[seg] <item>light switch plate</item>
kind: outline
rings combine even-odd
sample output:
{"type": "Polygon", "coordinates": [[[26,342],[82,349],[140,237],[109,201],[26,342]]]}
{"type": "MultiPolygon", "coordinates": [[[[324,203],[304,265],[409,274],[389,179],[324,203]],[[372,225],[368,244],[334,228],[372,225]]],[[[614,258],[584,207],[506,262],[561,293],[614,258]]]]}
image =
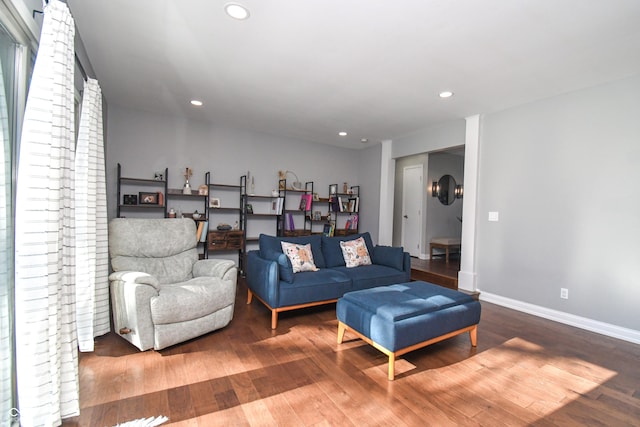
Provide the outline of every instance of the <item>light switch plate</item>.
{"type": "Polygon", "coordinates": [[[488,215],[488,219],[489,221],[493,221],[495,222],[499,221],[499,212],[495,212],[489,212],[488,215]]]}

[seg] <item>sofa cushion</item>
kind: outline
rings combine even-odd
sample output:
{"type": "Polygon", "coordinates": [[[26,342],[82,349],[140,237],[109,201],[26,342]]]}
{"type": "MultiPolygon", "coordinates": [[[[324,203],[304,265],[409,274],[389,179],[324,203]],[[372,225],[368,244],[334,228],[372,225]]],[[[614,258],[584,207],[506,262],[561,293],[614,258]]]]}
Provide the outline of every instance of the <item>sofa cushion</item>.
{"type": "Polygon", "coordinates": [[[286,242],[282,241],[281,244],[284,254],[288,257],[293,269],[293,273],[308,271],[317,271],[318,269],[315,265],[311,248],[311,244],[305,244],[305,245],[286,242]]]}
{"type": "Polygon", "coordinates": [[[263,251],[264,254],[263,259],[270,261],[275,261],[278,263],[279,275],[279,279],[284,281],[291,282],[293,281],[293,269],[291,263],[289,259],[284,253],[275,251],[270,249],[265,249],[267,250],[263,251]]]}
{"type": "Polygon", "coordinates": [[[332,269],[343,274],[352,280],[352,290],[358,290],[397,283],[401,283],[406,282],[408,278],[406,273],[397,269],[385,266],[372,264],[374,265],[362,266],[357,268],[337,267],[332,269]]]}
{"type": "Polygon", "coordinates": [[[343,236],[336,236],[332,237],[322,236],[322,252],[324,256],[324,261],[327,268],[337,267],[346,265],[345,262],[340,245],[340,241],[348,241],[357,239],[361,236],[363,238],[367,247],[369,253],[371,254],[374,248],[370,234],[366,231],[365,233],[343,236]]]}
{"type": "Polygon", "coordinates": [[[280,282],[278,303],[278,307],[308,303],[309,302],[337,299],[352,289],[351,286],[352,282],[351,279],[342,273],[332,269],[321,269],[314,272],[302,272],[294,274],[294,279],[292,283],[280,282]]]}
{"type": "Polygon", "coordinates": [[[320,235],[314,235],[294,237],[278,237],[260,234],[259,239],[259,245],[260,255],[262,258],[266,258],[265,253],[269,250],[278,252],[282,252],[281,242],[285,241],[286,242],[300,244],[311,244],[311,247],[315,265],[319,268],[325,268],[326,264],[321,247],[322,243],[322,239],[320,235]]]}
{"type": "Polygon", "coordinates": [[[371,265],[372,261],[363,238],[361,237],[355,240],[339,242],[342,251],[345,262],[347,268],[352,268],[365,265],[371,265]]]}
{"type": "Polygon", "coordinates": [[[372,256],[372,260],[374,264],[382,265],[394,268],[398,270],[403,270],[404,256],[404,251],[402,247],[380,246],[376,246],[373,251],[372,256]]]}

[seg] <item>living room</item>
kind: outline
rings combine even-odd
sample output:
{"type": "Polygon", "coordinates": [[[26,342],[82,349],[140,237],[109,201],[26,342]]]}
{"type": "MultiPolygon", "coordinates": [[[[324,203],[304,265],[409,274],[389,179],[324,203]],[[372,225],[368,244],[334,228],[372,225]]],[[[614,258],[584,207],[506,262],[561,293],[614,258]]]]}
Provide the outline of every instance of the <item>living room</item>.
{"type": "MultiPolygon", "coordinates": [[[[479,323],[481,350],[491,356],[489,345],[516,352],[536,354],[533,337],[549,332],[578,335],[573,345],[595,340],[625,362],[637,362],[640,326],[636,308],[640,302],[637,213],[640,206],[634,184],[640,181],[640,152],[638,148],[640,69],[637,22],[640,15],[637,5],[623,1],[601,8],[574,3],[584,21],[565,33],[557,28],[568,24],[565,6],[561,6],[550,36],[540,35],[539,45],[531,34],[522,51],[499,51],[502,42],[465,59],[451,58],[442,66],[468,69],[467,80],[493,84],[497,98],[511,93],[510,102],[497,107],[487,98],[486,102],[469,101],[464,114],[447,110],[449,104],[435,104],[437,121],[424,112],[424,125],[405,132],[371,134],[350,130],[347,142],[336,133],[349,125],[348,110],[376,111],[376,102],[341,107],[323,144],[295,134],[301,122],[322,119],[322,109],[310,102],[291,118],[291,127],[280,134],[268,131],[263,123],[277,118],[268,111],[285,107],[273,92],[262,93],[260,78],[250,83],[258,94],[250,100],[260,106],[247,112],[216,110],[215,119],[187,104],[194,94],[188,81],[219,81],[215,70],[202,67],[201,59],[192,60],[200,75],[187,77],[176,64],[187,59],[165,58],[162,49],[191,40],[186,24],[203,25],[200,20],[188,21],[176,5],[139,4],[124,21],[139,19],[145,6],[166,17],[153,25],[181,24],[183,37],[150,45],[165,72],[140,77],[143,67],[133,57],[146,58],[147,53],[128,52],[116,76],[108,76],[104,63],[114,51],[102,52],[101,38],[144,38],[138,31],[118,29],[115,8],[68,0],[84,47],[78,53],[86,70],[101,81],[105,100],[105,145],[109,218],[115,217],[117,163],[131,176],[144,178],[168,167],[170,188],[182,186],[184,167],[193,168],[192,186],[204,184],[204,173],[211,172],[217,182],[234,184],[249,171],[255,180],[255,193],[268,194],[278,186],[278,170],[293,170],[302,181],[313,181],[324,198],[330,184],[346,182],[362,186],[361,229],[369,232],[378,244],[398,245],[396,167],[406,158],[464,146],[465,158],[463,212],[460,287],[480,292],[480,301],[495,309],[479,323]],[[163,104],[173,105],[173,111],[122,101],[121,92],[134,91],[137,85],[157,91],[163,104]],[[515,331],[495,329],[483,344],[483,323],[498,329],[501,317],[521,326],[536,325],[526,340],[499,341],[515,331]],[[526,61],[526,56],[546,52],[559,62],[555,75],[534,61],[526,61]],[[538,87],[539,96],[519,92],[519,86],[500,87],[511,72],[520,76],[522,85],[538,87]],[[510,69],[491,69],[491,55],[512,57],[510,69]],[[175,93],[160,78],[181,81],[186,93],[175,93]],[[104,12],[104,26],[95,23],[104,12]],[[561,298],[561,289],[568,290],[568,298],[561,298]],[[589,44],[575,41],[589,36],[589,44]],[[256,121],[256,111],[265,114],[256,121]]],[[[234,361],[217,381],[233,383],[272,377],[290,369],[295,372],[323,367],[324,374],[314,377],[333,380],[323,393],[353,398],[339,410],[368,403],[352,378],[347,380],[350,391],[339,390],[340,372],[330,375],[332,359],[318,355],[328,348],[333,325],[330,310],[315,310],[286,317],[274,355],[262,355],[273,335],[265,323],[266,309],[238,303],[232,325],[244,339],[233,352],[246,351],[246,359],[222,354],[195,362],[194,371],[223,359],[234,361]],[[312,364],[286,351],[304,352],[307,347],[287,341],[286,334],[322,342],[312,364]],[[283,366],[268,368],[279,356],[289,361],[283,366]],[[247,342],[254,336],[257,348],[249,349],[247,342]],[[314,321],[321,329],[314,337],[314,321]]],[[[88,364],[81,380],[86,381],[92,369],[106,371],[97,363],[134,364],[137,359],[151,364],[172,358],[161,370],[188,373],[189,352],[204,353],[220,345],[214,333],[157,356],[135,352],[110,337],[101,342],[95,356],[84,357],[88,364]]],[[[453,353],[436,353],[447,346],[424,351],[401,367],[409,384],[431,393],[410,372],[421,374],[444,367],[447,375],[454,375],[452,365],[473,362],[467,341],[453,341],[453,353]]],[[[364,372],[352,375],[375,388],[373,402],[381,406],[392,385],[384,393],[379,390],[383,362],[376,353],[350,342],[348,352],[332,352],[338,366],[365,367],[364,372]]],[[[254,392],[276,399],[285,395],[288,402],[262,402],[256,397],[238,400],[250,405],[228,403],[229,408],[251,414],[242,424],[260,424],[260,411],[268,405],[271,415],[293,403],[292,389],[314,379],[307,371],[298,385],[294,378],[254,392]]],[[[326,409],[311,405],[321,416],[296,418],[302,424],[340,424],[326,409]]],[[[615,384],[633,417],[638,420],[638,393],[615,384]]],[[[219,103],[235,104],[248,93],[236,86],[218,100],[210,98],[203,107],[219,103]]],[[[144,388],[132,379],[120,384],[122,396],[144,396],[144,388]]],[[[469,95],[453,87],[454,97],[436,102],[461,102],[469,95]]],[[[525,16],[498,2],[491,6],[514,14],[514,24],[525,16]]],[[[259,20],[264,7],[249,3],[252,19],[259,20]]],[[[426,170],[423,195],[430,197],[431,177],[426,170]]],[[[296,91],[289,75],[281,97],[296,91]]],[[[399,408],[384,409],[390,420],[398,421],[399,408]]],[[[412,99],[416,91],[398,90],[398,98],[412,99]]],[[[226,40],[246,42],[235,28],[226,40]]],[[[416,417],[403,420],[409,425],[421,416],[418,406],[410,406],[416,417]]],[[[426,225],[419,232],[423,249],[428,243],[426,225]]],[[[500,368],[483,359],[484,374],[500,368]]],[[[94,413],[109,411],[110,402],[103,407],[91,406],[94,413]]],[[[319,383],[306,397],[310,402],[318,395],[319,383]]],[[[553,13],[526,6],[549,19],[553,13]]],[[[546,338],[544,349],[554,348],[554,340],[546,338]]],[[[238,81],[247,77],[247,70],[238,69],[238,81]]],[[[143,404],[143,398],[127,401],[133,406],[143,404]]],[[[235,332],[225,331],[225,340],[233,340],[235,332]]],[[[383,28],[385,20],[381,15],[374,22],[383,28]]],[[[310,59],[306,66],[318,67],[322,64],[310,59]]],[[[131,366],[117,375],[133,375],[131,366]]],[[[385,421],[365,418],[364,425],[385,421]]],[[[412,53],[404,57],[411,68],[412,53]]],[[[517,365],[516,359],[506,359],[506,364],[517,365]]],[[[280,27],[271,36],[283,36],[280,27]]],[[[194,381],[206,381],[194,373],[194,381]]],[[[222,11],[223,2],[213,2],[222,11]]],[[[192,58],[191,48],[183,56],[192,58]]]]}

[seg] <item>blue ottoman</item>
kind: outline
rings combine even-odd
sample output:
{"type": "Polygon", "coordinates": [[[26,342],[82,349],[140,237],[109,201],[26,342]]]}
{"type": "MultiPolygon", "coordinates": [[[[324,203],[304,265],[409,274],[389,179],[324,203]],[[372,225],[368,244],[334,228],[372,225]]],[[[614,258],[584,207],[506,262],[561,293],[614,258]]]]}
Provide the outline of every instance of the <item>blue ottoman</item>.
{"type": "Polygon", "coordinates": [[[470,335],[471,345],[475,347],[477,342],[477,326],[479,322],[481,310],[480,303],[467,294],[422,281],[411,282],[350,292],[338,300],[336,308],[338,323],[338,343],[342,343],[345,331],[351,331],[360,338],[385,354],[389,356],[388,378],[393,381],[395,358],[409,352],[468,331],[470,335]]]}

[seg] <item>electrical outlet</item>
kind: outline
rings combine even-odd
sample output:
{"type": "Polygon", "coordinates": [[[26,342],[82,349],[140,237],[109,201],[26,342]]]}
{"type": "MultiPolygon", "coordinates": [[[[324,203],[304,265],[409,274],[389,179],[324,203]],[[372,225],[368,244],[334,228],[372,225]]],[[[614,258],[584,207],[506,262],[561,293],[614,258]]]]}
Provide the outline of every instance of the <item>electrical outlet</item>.
{"type": "Polygon", "coordinates": [[[561,288],[560,297],[562,299],[568,299],[568,289],[566,288],[561,288]]]}

